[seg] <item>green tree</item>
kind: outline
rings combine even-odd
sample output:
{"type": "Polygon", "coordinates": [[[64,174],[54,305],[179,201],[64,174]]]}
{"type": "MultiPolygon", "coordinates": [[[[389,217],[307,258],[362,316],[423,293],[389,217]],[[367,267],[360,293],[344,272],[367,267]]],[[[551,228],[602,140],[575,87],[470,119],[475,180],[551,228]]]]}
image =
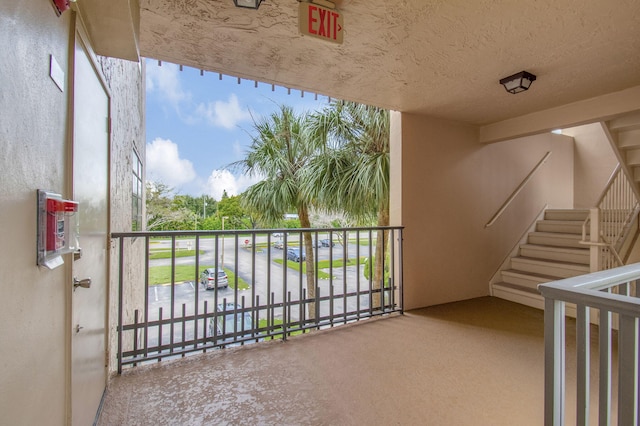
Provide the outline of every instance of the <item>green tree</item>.
{"type": "MultiPolygon", "coordinates": [[[[302,178],[306,198],[314,199],[319,207],[334,212],[343,212],[359,223],[367,222],[371,224],[373,217],[377,226],[389,226],[389,172],[390,168],[389,145],[390,129],[389,111],[380,108],[344,101],[334,101],[329,107],[311,117],[309,127],[313,138],[323,141],[323,149],[309,163],[302,178]]],[[[383,260],[385,256],[375,255],[374,289],[380,289],[383,277],[383,260]]],[[[376,242],[376,254],[385,252],[387,247],[388,231],[378,231],[376,242]]],[[[373,307],[380,307],[380,294],[376,293],[372,302],[373,307]]]]}
{"type": "Polygon", "coordinates": [[[225,228],[230,229],[243,229],[247,228],[246,220],[247,216],[245,209],[242,205],[240,196],[226,196],[226,191],[222,198],[218,203],[218,213],[219,217],[228,217],[225,220],[225,228]]]}
{"type": "Polygon", "coordinates": [[[193,223],[193,215],[190,210],[178,204],[174,203],[173,188],[161,182],[146,182],[146,198],[147,230],[165,230],[184,229],[185,223],[193,223]]]}
{"type": "MultiPolygon", "coordinates": [[[[297,211],[301,228],[310,228],[309,209],[312,200],[306,198],[300,187],[302,172],[318,148],[305,130],[306,117],[295,114],[291,107],[281,106],[279,111],[253,124],[255,134],[246,158],[231,166],[241,167],[245,173],[254,176],[262,176],[264,179],[248,188],[242,195],[242,200],[247,210],[253,212],[261,223],[273,226],[281,223],[286,212],[297,211]]],[[[303,233],[306,261],[306,276],[307,298],[315,298],[315,288],[314,255],[311,233],[303,233]]],[[[309,318],[315,318],[315,304],[311,303],[308,310],[309,318]]]]}

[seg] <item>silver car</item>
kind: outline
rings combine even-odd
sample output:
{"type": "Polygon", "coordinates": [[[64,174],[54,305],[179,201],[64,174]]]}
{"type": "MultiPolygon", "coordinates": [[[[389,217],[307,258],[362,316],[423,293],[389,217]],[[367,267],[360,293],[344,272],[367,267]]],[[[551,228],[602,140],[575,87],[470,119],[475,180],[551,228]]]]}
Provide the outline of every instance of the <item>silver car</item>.
{"type": "Polygon", "coordinates": [[[240,344],[238,340],[248,337],[254,337],[256,338],[244,342],[245,344],[263,340],[254,330],[253,318],[251,313],[242,308],[242,306],[232,303],[218,304],[216,308],[216,316],[210,319],[209,326],[209,336],[217,336],[219,343],[223,343],[227,346],[234,346],[240,344]]]}
{"type": "Polygon", "coordinates": [[[217,283],[217,288],[227,288],[229,283],[227,274],[222,270],[216,270],[216,268],[207,268],[201,273],[200,278],[200,283],[204,286],[206,290],[211,290],[215,288],[217,283]]]}

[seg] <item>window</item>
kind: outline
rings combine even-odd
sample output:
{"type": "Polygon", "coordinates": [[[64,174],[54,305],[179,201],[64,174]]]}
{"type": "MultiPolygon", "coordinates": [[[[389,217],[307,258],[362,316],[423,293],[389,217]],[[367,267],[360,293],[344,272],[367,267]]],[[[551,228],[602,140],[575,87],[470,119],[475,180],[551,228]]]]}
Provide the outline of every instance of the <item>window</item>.
{"type": "Polygon", "coordinates": [[[142,220],[143,204],[143,182],[142,163],[135,149],[132,152],[132,226],[132,230],[137,231],[142,230],[143,224],[142,220]]]}

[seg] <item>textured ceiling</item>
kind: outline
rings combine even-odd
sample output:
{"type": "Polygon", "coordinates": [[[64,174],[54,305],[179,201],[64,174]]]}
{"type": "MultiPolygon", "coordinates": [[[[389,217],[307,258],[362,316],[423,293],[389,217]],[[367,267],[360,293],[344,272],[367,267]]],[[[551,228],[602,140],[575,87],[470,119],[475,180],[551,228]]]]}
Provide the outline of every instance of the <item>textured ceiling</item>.
{"type": "Polygon", "coordinates": [[[231,0],[140,0],[139,48],[142,56],[304,90],[406,112],[415,112],[482,125],[640,85],[640,0],[345,0],[336,3],[344,18],[344,44],[338,45],[301,35],[298,31],[298,2],[294,0],[265,0],[257,11],[235,8],[231,0]],[[522,70],[533,72],[538,78],[529,91],[516,95],[508,94],[498,83],[498,79],[522,70]]]}

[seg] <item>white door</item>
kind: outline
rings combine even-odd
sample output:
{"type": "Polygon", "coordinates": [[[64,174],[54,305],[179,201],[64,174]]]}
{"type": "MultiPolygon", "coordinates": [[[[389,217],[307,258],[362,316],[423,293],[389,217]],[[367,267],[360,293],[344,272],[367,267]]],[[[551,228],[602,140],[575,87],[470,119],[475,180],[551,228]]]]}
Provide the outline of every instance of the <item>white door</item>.
{"type": "Polygon", "coordinates": [[[85,48],[80,37],[76,37],[74,73],[73,176],[73,197],[79,204],[79,232],[81,256],[73,261],[73,276],[79,280],[91,279],[90,287],[76,286],[72,293],[71,384],[71,416],[73,425],[89,425],[93,423],[106,385],[106,319],[108,254],[107,243],[109,216],[108,168],[109,148],[108,120],[109,114],[109,97],[95,68],[89,52],[85,48]]]}

